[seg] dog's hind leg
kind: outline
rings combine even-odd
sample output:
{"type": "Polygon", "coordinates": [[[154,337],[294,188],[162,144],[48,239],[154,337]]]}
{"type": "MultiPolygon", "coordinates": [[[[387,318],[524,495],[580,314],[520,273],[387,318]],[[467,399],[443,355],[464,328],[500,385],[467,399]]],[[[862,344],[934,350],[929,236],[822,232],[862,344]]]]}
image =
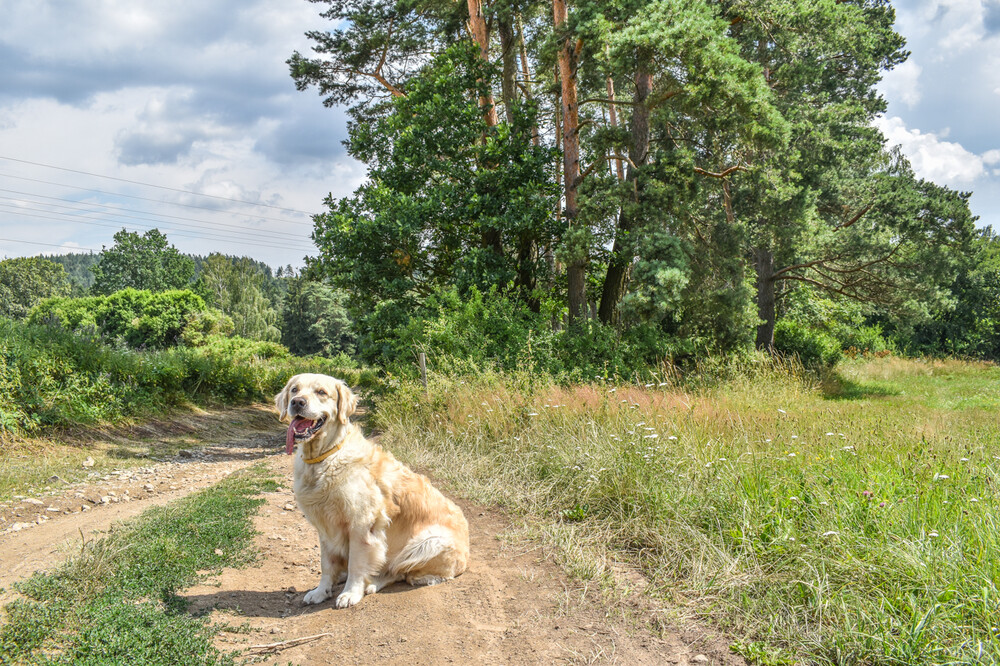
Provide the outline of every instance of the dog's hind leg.
{"type": "Polygon", "coordinates": [[[423,575],[419,576],[408,576],[405,581],[412,586],[433,586],[445,582],[451,579],[436,575],[423,575]]]}
{"type": "Polygon", "coordinates": [[[399,575],[385,574],[383,575],[376,576],[370,580],[365,590],[366,595],[376,593],[385,587],[401,580],[403,580],[403,576],[399,575]]]}

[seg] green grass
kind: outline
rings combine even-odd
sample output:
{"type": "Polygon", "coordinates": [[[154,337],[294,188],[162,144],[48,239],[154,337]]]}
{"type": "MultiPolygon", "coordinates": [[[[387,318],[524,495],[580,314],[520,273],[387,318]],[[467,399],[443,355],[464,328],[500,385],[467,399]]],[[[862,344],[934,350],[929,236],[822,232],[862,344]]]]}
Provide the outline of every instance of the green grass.
{"type": "Polygon", "coordinates": [[[118,526],[105,538],[87,544],[80,554],[52,573],[40,573],[15,586],[24,597],[5,606],[5,622],[0,628],[0,664],[235,664],[234,655],[221,653],[212,646],[213,627],[188,614],[178,591],[198,581],[202,572],[248,564],[254,560],[252,517],[263,500],[257,495],[276,486],[264,468],[256,467],[230,476],[215,486],[165,507],[151,509],[134,521],[118,526]]]}
{"type": "Polygon", "coordinates": [[[431,470],[481,502],[498,502],[530,517],[539,532],[560,548],[564,562],[576,575],[608,577],[611,561],[627,562],[644,572],[651,594],[669,602],[677,621],[687,617],[708,621],[734,635],[734,648],[758,663],[788,663],[792,654],[808,664],[1000,664],[1000,511],[997,484],[1000,459],[1000,369],[992,365],[888,358],[842,363],[836,375],[820,381],[794,369],[761,362],[698,390],[698,380],[651,382],[652,386],[597,385],[558,387],[538,377],[485,375],[460,381],[434,377],[429,398],[416,387],[404,387],[383,400],[376,415],[385,445],[409,462],[431,470]]]}

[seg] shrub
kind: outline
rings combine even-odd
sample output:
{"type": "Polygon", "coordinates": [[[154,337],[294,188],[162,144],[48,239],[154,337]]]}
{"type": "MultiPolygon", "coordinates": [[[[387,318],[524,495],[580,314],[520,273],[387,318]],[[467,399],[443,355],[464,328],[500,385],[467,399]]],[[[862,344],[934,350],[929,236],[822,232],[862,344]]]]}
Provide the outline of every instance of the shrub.
{"type": "Polygon", "coordinates": [[[798,357],[803,366],[814,368],[831,367],[839,361],[842,354],[840,344],[833,336],[808,327],[789,319],[783,319],[776,323],[774,338],[775,350],[785,355],[798,357]]]}
{"type": "Polygon", "coordinates": [[[47,299],[34,308],[29,319],[31,324],[58,323],[65,329],[79,332],[94,329],[108,340],[123,343],[133,348],[148,348],[161,349],[176,345],[183,340],[183,333],[195,319],[208,311],[203,299],[190,290],[177,290],[158,292],[126,289],[107,296],[96,296],[81,298],[57,298],[47,299]]]}
{"type": "Polygon", "coordinates": [[[411,363],[415,351],[424,351],[433,359],[461,359],[472,366],[484,367],[492,364],[502,369],[511,370],[525,364],[530,367],[545,366],[551,351],[551,331],[547,319],[502,295],[494,287],[483,295],[474,286],[463,300],[455,290],[444,291],[430,297],[427,302],[428,315],[421,318],[414,318],[396,331],[397,342],[394,356],[398,362],[411,363]]]}
{"type": "Polygon", "coordinates": [[[30,432],[45,426],[113,421],[191,401],[226,404],[270,400],[290,376],[301,372],[319,372],[338,376],[353,385],[376,382],[373,372],[337,365],[341,359],[295,358],[280,344],[219,335],[205,335],[202,346],[140,351],[109,345],[98,336],[76,333],[57,326],[29,325],[0,317],[0,436],[4,438],[30,432]]]}
{"type": "Polygon", "coordinates": [[[848,334],[841,342],[843,347],[855,350],[855,354],[870,355],[884,355],[896,351],[895,345],[884,337],[882,326],[877,324],[870,326],[862,326],[848,334]]]}

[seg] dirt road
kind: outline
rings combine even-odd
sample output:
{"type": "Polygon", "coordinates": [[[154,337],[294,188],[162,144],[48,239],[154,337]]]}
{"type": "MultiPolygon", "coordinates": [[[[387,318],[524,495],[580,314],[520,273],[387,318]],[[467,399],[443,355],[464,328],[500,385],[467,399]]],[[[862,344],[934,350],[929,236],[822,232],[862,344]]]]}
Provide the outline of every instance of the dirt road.
{"type": "Polygon", "coordinates": [[[15,597],[11,584],[37,570],[52,567],[79,549],[81,539],[95,539],[112,524],[215,483],[226,475],[263,459],[283,483],[277,491],[269,494],[256,519],[257,546],[262,554],[255,567],[227,570],[184,592],[192,612],[241,630],[219,633],[218,647],[257,656],[261,662],[279,664],[540,664],[561,663],[672,664],[743,664],[727,647],[727,642],[696,631],[652,636],[640,617],[626,623],[622,613],[609,613],[594,592],[568,579],[537,545],[505,538],[510,523],[500,511],[458,500],[470,523],[473,562],[466,574],[446,584],[422,589],[399,583],[365,599],[355,608],[337,610],[332,601],[316,606],[302,606],[302,595],[316,584],[319,574],[317,537],[294,504],[291,488],[291,458],[281,455],[283,433],[279,425],[265,432],[243,432],[238,436],[149,466],[120,470],[39,498],[23,498],[0,506],[0,604],[15,597]]]}

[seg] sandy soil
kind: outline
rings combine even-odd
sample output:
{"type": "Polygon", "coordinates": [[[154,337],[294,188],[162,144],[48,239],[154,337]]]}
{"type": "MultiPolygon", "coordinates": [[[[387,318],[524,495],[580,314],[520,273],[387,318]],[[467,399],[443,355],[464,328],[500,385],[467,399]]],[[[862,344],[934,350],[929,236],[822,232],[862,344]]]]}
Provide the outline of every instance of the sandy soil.
{"type": "Polygon", "coordinates": [[[277,492],[269,493],[256,519],[259,562],[248,569],[227,569],[185,592],[192,611],[233,629],[219,633],[217,644],[223,650],[237,650],[257,662],[279,664],[492,664],[609,663],[630,665],[679,664],[744,664],[743,660],[729,652],[727,641],[696,629],[652,634],[635,606],[630,613],[609,612],[596,592],[568,579],[537,545],[509,538],[510,521],[499,511],[457,499],[470,523],[472,563],[465,575],[443,585],[415,589],[401,582],[367,598],[355,607],[338,611],[331,601],[315,606],[302,606],[301,599],[320,577],[316,534],[295,506],[291,490],[291,459],[281,454],[284,433],[277,424],[266,432],[250,431],[153,465],[122,470],[36,498],[23,498],[0,506],[0,604],[13,598],[12,582],[55,565],[80,548],[81,539],[94,539],[113,524],[212,484],[239,469],[263,459],[283,482],[277,492]]]}

